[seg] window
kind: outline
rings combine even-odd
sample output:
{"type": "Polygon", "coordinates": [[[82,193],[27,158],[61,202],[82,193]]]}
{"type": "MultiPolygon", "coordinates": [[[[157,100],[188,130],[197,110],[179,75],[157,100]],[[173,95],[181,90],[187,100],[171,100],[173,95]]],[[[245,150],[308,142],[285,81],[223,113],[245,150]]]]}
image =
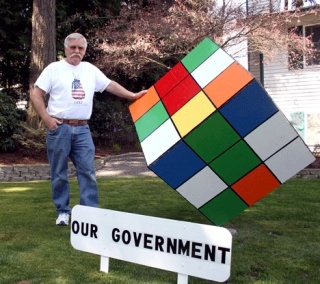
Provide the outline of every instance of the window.
{"type": "Polygon", "coordinates": [[[319,0],[278,0],[275,2],[279,2],[280,4],[281,10],[293,10],[301,8],[304,8],[316,5],[317,4],[319,4],[319,0]]]}
{"type": "Polygon", "coordinates": [[[289,69],[292,70],[302,69],[307,66],[320,65],[320,25],[315,25],[313,26],[300,26],[288,29],[290,33],[295,33],[298,35],[303,35],[311,39],[313,43],[313,50],[312,54],[304,54],[300,53],[291,45],[289,45],[288,50],[288,57],[289,69]]]}
{"type": "Polygon", "coordinates": [[[313,45],[314,53],[310,55],[306,55],[305,62],[306,66],[316,65],[320,65],[320,25],[315,25],[317,26],[309,26],[305,27],[305,35],[306,37],[310,37],[313,43],[313,45]]]}

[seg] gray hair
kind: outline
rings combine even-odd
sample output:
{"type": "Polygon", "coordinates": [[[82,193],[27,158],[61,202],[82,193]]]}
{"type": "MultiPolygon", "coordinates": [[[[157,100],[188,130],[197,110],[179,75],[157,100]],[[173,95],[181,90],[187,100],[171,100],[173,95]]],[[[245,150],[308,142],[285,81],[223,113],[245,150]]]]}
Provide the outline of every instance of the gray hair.
{"type": "Polygon", "coordinates": [[[67,47],[70,40],[75,39],[83,39],[83,40],[85,44],[85,48],[87,48],[87,41],[86,39],[82,34],[78,33],[73,33],[71,34],[70,34],[66,37],[64,42],[64,46],[67,47]]]}

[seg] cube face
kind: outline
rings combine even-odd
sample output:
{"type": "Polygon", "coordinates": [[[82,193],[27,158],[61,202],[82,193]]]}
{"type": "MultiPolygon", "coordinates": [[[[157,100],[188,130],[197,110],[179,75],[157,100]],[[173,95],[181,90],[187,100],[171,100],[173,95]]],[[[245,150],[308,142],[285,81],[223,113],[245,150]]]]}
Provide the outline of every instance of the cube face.
{"type": "Polygon", "coordinates": [[[206,38],[175,66],[149,89],[148,93],[129,106],[148,167],[215,224],[221,226],[271,192],[315,159],[300,137],[260,84],[255,80],[253,76],[211,40],[206,38]]]}
{"type": "Polygon", "coordinates": [[[190,73],[191,73],[200,65],[219,49],[219,46],[217,45],[208,38],[205,38],[199,45],[194,48],[194,50],[184,57],[181,62],[190,73]]]}
{"type": "Polygon", "coordinates": [[[171,117],[179,132],[181,137],[186,136],[189,132],[203,121],[208,117],[216,110],[210,101],[202,91],[195,96],[188,102],[183,106],[171,117]]]}
{"type": "Polygon", "coordinates": [[[217,78],[209,83],[204,89],[204,91],[212,101],[216,107],[220,107],[244,87],[251,81],[254,79],[252,75],[236,62],[233,62],[230,66],[223,71],[217,78]]]}
{"type": "Polygon", "coordinates": [[[196,128],[185,137],[184,139],[187,144],[207,163],[211,162],[212,160],[220,155],[235,143],[240,140],[240,137],[221,115],[219,112],[215,112],[196,128]]]}
{"type": "Polygon", "coordinates": [[[262,123],[269,118],[279,110],[274,103],[256,80],[253,80],[246,86],[235,96],[231,98],[229,102],[222,106],[220,110],[221,113],[242,137],[246,136],[248,134],[262,123]]]}
{"type": "Polygon", "coordinates": [[[182,80],[189,76],[189,73],[181,63],[179,63],[176,65],[157,82],[156,82],[154,86],[157,92],[160,97],[161,98],[165,97],[168,93],[178,85],[179,85],[182,80]]]}
{"type": "Polygon", "coordinates": [[[260,160],[257,156],[243,140],[240,141],[234,145],[222,154],[209,164],[210,168],[216,173],[226,182],[230,185],[237,181],[243,176],[248,173],[260,164],[260,160]]]}
{"type": "Polygon", "coordinates": [[[155,105],[136,122],[135,127],[136,127],[140,142],[141,141],[142,141],[152,133],[156,129],[166,121],[169,117],[162,103],[160,101],[155,105]]]}

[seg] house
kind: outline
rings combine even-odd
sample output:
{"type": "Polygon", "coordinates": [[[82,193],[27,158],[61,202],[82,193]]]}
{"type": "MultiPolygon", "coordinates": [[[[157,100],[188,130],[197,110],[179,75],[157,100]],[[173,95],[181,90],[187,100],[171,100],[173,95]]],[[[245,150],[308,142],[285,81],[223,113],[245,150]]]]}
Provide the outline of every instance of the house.
{"type": "MultiPolygon", "coordinates": [[[[290,61],[288,49],[284,50],[278,56],[276,60],[266,65],[263,60],[263,54],[248,52],[248,69],[261,83],[277,105],[283,112],[299,133],[304,140],[311,148],[315,145],[320,143],[320,14],[314,13],[302,13],[296,18],[295,22],[287,23],[288,27],[297,27],[297,30],[305,36],[312,36],[315,48],[319,49],[319,54],[312,58],[308,58],[306,54],[301,54],[299,62],[297,59],[290,61]]],[[[260,13],[279,13],[293,11],[298,8],[304,11],[317,8],[320,3],[320,0],[315,1],[311,0],[264,0],[260,1],[250,0],[246,0],[248,9],[253,2],[257,3],[256,10],[260,13]]]]}

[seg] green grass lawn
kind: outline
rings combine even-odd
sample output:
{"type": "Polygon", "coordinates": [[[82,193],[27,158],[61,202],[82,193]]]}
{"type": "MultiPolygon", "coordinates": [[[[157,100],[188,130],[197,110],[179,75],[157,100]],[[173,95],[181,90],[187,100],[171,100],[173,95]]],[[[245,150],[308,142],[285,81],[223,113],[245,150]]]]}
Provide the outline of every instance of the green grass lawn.
{"type": "MultiPolygon", "coordinates": [[[[0,183],[0,283],[32,284],[37,283],[89,283],[139,284],[144,283],[177,283],[177,274],[114,259],[110,259],[109,273],[100,272],[100,256],[75,250],[70,243],[70,227],[59,227],[55,225],[56,214],[51,199],[50,183],[46,181],[21,183],[0,183]]],[[[238,233],[233,239],[231,276],[227,283],[239,284],[244,283],[267,284],[320,283],[320,180],[292,179],[271,194],[239,215],[224,226],[236,229],[238,233]]],[[[100,207],[115,210],[205,224],[211,223],[178,194],[158,178],[109,178],[98,180],[100,191],[100,207]]],[[[76,180],[71,180],[71,206],[76,205],[79,199],[78,189],[76,180]]],[[[216,283],[211,281],[189,277],[189,283],[216,283]]]]}

